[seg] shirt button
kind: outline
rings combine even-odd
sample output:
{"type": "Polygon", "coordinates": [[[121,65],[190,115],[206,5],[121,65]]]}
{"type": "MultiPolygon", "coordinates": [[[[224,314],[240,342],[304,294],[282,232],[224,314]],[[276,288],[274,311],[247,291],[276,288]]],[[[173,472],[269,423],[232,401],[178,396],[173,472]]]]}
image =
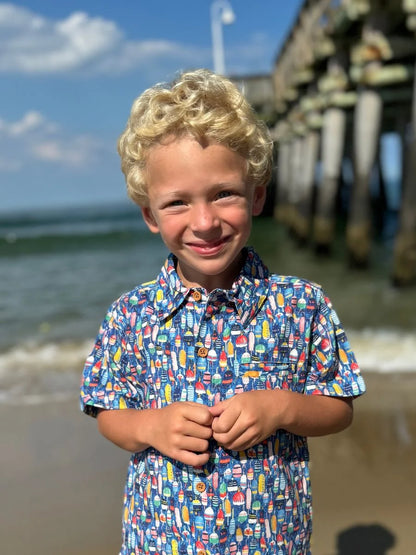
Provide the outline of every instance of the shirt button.
{"type": "Polygon", "coordinates": [[[196,301],[200,301],[202,297],[202,295],[200,291],[196,290],[194,291],[193,291],[192,295],[194,300],[196,301]]]}
{"type": "Polygon", "coordinates": [[[200,482],[196,484],[196,490],[201,493],[205,491],[206,487],[206,485],[202,482],[200,482]]]}
{"type": "Polygon", "coordinates": [[[204,347],[200,347],[197,352],[197,354],[199,357],[206,358],[208,354],[208,349],[204,347]]]}

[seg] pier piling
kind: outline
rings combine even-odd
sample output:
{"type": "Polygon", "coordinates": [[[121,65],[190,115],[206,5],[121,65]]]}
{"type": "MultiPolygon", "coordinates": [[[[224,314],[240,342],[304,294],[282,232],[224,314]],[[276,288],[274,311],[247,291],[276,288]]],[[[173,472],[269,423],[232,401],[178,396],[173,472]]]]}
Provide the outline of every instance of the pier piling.
{"type": "Polygon", "coordinates": [[[415,107],[416,89],[413,85],[416,55],[416,2],[397,0],[387,2],[380,0],[305,0],[296,19],[276,57],[273,75],[276,122],[274,133],[278,151],[277,192],[274,214],[292,230],[300,242],[305,243],[311,238],[316,251],[330,253],[337,227],[337,198],[343,199],[342,210],[347,216],[344,239],[349,262],[355,267],[365,268],[371,261],[372,245],[377,232],[382,239],[386,189],[400,186],[401,203],[399,225],[395,233],[392,279],[398,286],[416,282],[416,139],[415,107]],[[404,142],[405,164],[389,155],[380,161],[380,138],[386,133],[398,133],[404,122],[412,130],[404,142]],[[404,168],[400,183],[390,183],[385,177],[386,164],[394,164],[404,168]],[[343,180],[344,161],[353,159],[353,183],[343,180]],[[374,177],[379,180],[378,187],[372,187],[374,177]]]}

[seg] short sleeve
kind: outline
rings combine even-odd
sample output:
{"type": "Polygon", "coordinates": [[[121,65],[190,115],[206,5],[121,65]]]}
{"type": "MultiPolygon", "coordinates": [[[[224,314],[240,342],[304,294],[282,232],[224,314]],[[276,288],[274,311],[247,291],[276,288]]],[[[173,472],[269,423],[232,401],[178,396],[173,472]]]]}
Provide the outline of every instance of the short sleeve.
{"type": "Polygon", "coordinates": [[[140,364],[131,340],[134,335],[129,327],[127,319],[118,300],[110,308],[101,326],[92,351],[86,361],[83,372],[81,384],[80,402],[81,410],[92,416],[96,416],[99,408],[108,410],[130,408],[141,408],[142,402],[142,393],[137,378],[140,371],[140,364]]]}
{"type": "Polygon", "coordinates": [[[319,394],[342,397],[355,397],[365,393],[365,384],[360,372],[359,367],[344,330],[334,309],[328,297],[319,288],[317,302],[317,308],[312,327],[311,334],[309,364],[305,390],[306,394],[319,394]]]}

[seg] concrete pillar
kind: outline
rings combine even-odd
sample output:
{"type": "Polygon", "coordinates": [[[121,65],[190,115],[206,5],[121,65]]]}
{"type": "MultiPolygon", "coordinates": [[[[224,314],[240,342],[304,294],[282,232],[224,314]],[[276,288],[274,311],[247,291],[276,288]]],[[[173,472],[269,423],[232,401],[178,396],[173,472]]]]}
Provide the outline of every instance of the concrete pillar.
{"type": "Polygon", "coordinates": [[[295,228],[295,233],[298,240],[302,245],[309,240],[312,214],[312,205],[315,181],[315,174],[319,151],[320,136],[318,132],[312,130],[307,133],[302,142],[302,163],[300,169],[300,186],[299,197],[297,203],[297,208],[295,228]]]}
{"type": "Polygon", "coordinates": [[[363,267],[367,265],[371,246],[371,229],[370,182],[371,175],[378,151],[382,109],[382,100],[380,94],[374,90],[367,89],[360,92],[357,99],[354,116],[354,164],[355,178],[350,202],[346,238],[350,264],[355,267],[363,267]]]}
{"type": "Polygon", "coordinates": [[[333,240],[335,227],[335,202],[341,171],[345,137],[346,115],[343,109],[333,107],[326,110],[323,117],[322,136],[322,176],[317,196],[316,214],[314,220],[314,227],[313,232],[315,245],[318,252],[329,252],[333,240]]]}
{"type": "Polygon", "coordinates": [[[412,112],[412,122],[409,137],[404,139],[404,165],[403,188],[400,212],[399,227],[396,237],[394,251],[393,274],[392,278],[394,284],[401,286],[412,284],[416,282],[416,168],[416,72],[415,74],[413,91],[412,112]]]}
{"type": "Polygon", "coordinates": [[[295,136],[291,142],[290,151],[290,175],[288,191],[288,198],[287,196],[288,203],[286,207],[286,222],[290,230],[294,232],[296,231],[297,214],[297,206],[301,193],[302,185],[301,187],[303,156],[303,136],[295,136]]]}
{"type": "Polygon", "coordinates": [[[286,223],[286,219],[288,202],[288,194],[290,183],[290,176],[291,164],[290,157],[291,149],[289,140],[283,139],[278,142],[277,167],[277,191],[275,208],[274,213],[275,218],[282,223],[286,223]]]}

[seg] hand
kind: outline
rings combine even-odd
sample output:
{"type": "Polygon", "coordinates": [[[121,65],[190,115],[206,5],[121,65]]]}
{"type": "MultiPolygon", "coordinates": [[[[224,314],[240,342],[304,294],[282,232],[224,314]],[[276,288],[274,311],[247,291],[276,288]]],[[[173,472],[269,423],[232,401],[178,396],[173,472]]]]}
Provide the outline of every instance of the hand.
{"type": "Polygon", "coordinates": [[[271,436],[279,426],[279,414],[280,408],[277,399],[279,391],[251,391],[238,394],[229,399],[221,402],[209,409],[214,418],[212,423],[213,437],[218,443],[228,449],[237,450],[245,450],[271,436]]]}
{"type": "Polygon", "coordinates": [[[207,406],[191,402],[177,402],[160,409],[151,410],[147,413],[151,416],[148,443],[165,455],[181,462],[194,466],[199,466],[207,463],[210,455],[208,451],[209,440],[212,436],[212,430],[211,426],[213,418],[207,406]]]}
{"type": "Polygon", "coordinates": [[[291,433],[302,436],[320,436],[335,433],[343,430],[351,424],[353,415],[353,403],[351,398],[333,397],[322,395],[307,395],[290,391],[277,389],[265,391],[251,391],[242,393],[219,403],[209,409],[214,418],[212,423],[213,437],[218,443],[228,449],[237,450],[245,450],[269,437],[278,429],[283,429],[291,433]]]}

